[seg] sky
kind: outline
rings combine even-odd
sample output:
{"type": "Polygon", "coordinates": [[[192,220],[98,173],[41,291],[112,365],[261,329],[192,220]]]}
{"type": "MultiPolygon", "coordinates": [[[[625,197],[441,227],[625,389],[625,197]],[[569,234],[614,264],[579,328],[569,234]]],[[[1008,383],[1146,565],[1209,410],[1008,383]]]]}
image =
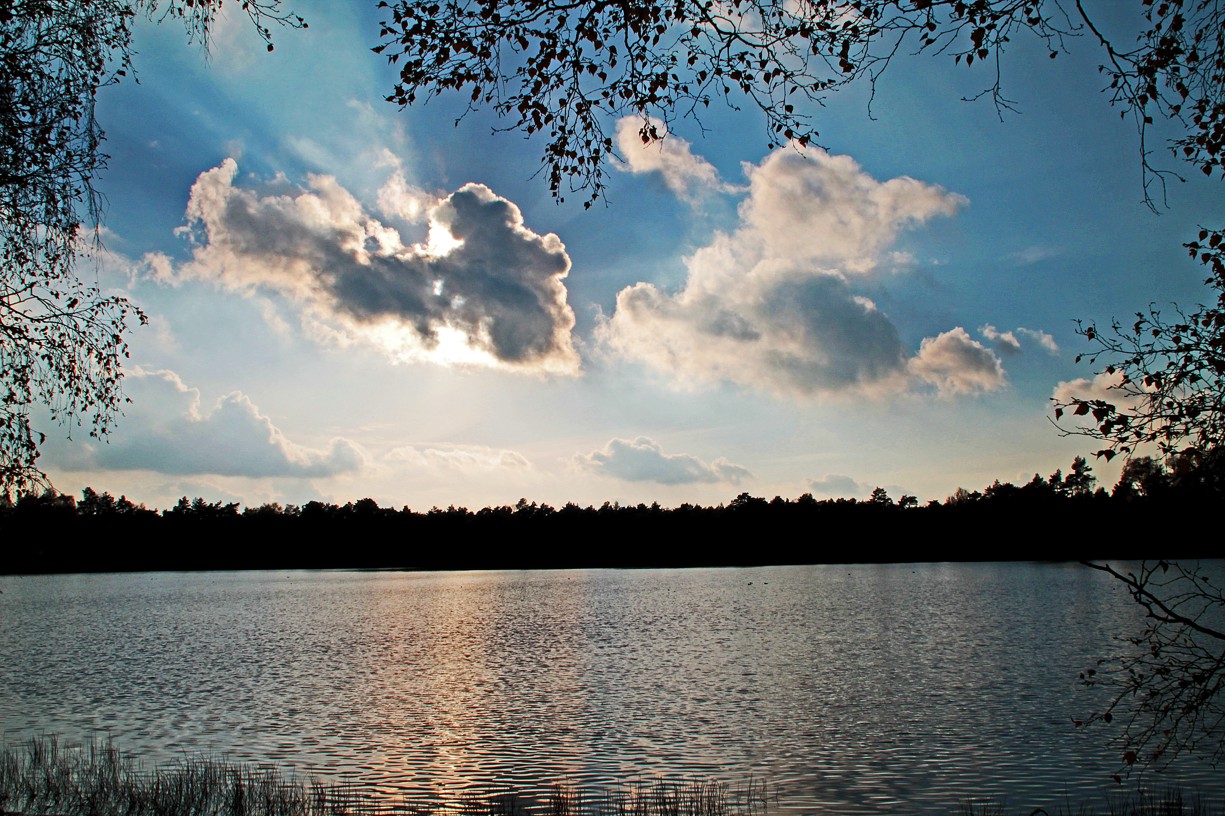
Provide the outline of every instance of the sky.
{"type": "MultiPolygon", "coordinates": [[[[679,119],[661,144],[641,146],[636,120],[606,122],[619,148],[604,199],[584,210],[580,194],[559,205],[538,173],[543,143],[496,131],[503,121],[444,96],[403,110],[385,101],[397,75],[379,55],[376,4],[294,0],[309,29],[275,31],[270,53],[231,3],[207,51],[187,41],[181,26],[142,21],[135,32],[136,78],[100,91],[97,110],[110,160],[98,186],[107,198],[102,251],[82,272],[143,308],[150,323],[132,330],[124,388],[131,401],[106,443],[49,423],[40,464],[63,493],[91,487],[161,508],[184,496],[246,504],[374,500],[396,508],[622,502],[718,504],[745,492],[758,496],[865,497],[876,487],[929,500],[1000,481],[1027,482],[1096,449],[1091,439],[1061,436],[1051,422],[1051,395],[1092,390],[1094,369],[1074,357],[1092,347],[1075,333],[1077,319],[1105,324],[1153,304],[1203,300],[1202,274],[1180,245],[1225,214],[1219,185],[1178,164],[1150,134],[1156,164],[1187,174],[1155,214],[1144,204],[1138,134],[1108,103],[1092,42],[1072,39],[1058,60],[1019,36],[1001,60],[1004,88],[1017,113],[966,100],[992,83],[990,70],[901,53],[869,98],[867,87],[852,87],[811,110],[822,147],[768,149],[763,115],[712,106],[699,122],[679,119]]],[[[1130,38],[1119,4],[1102,2],[1103,26],[1130,38]]],[[[1099,461],[1094,470],[1110,488],[1119,468],[1099,461]]]]}

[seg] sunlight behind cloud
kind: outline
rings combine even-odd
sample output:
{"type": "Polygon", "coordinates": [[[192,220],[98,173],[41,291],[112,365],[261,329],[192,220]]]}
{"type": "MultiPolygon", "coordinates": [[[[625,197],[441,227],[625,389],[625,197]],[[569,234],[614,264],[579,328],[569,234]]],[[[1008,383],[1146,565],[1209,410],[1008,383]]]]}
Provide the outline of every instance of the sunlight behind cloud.
{"type": "Polygon", "coordinates": [[[484,365],[530,373],[577,374],[579,361],[570,336],[575,322],[564,283],[571,261],[556,234],[537,235],[525,226],[518,207],[479,184],[468,184],[428,209],[429,229],[427,244],[406,246],[397,230],[378,221],[331,176],[311,176],[308,189],[266,194],[236,186],[237,164],[229,158],[218,167],[202,173],[193,187],[186,214],[193,243],[193,260],[172,270],[160,262],[155,268],[156,280],[198,279],[249,295],[258,291],[275,292],[300,306],[303,321],[317,335],[345,345],[361,341],[385,351],[394,361],[425,360],[444,365],[484,365]]]}
{"type": "Polygon", "coordinates": [[[437,258],[445,257],[463,245],[463,241],[454,237],[446,227],[437,223],[430,223],[427,241],[425,247],[425,252],[431,256],[437,258]]]}

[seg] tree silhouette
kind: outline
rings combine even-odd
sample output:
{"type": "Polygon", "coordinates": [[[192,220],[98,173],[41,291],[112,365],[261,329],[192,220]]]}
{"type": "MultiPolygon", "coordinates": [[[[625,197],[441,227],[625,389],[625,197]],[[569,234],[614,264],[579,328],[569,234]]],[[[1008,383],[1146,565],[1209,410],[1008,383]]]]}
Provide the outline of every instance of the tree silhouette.
{"type": "Polygon", "coordinates": [[[1156,119],[1171,120],[1186,130],[1171,143],[1180,156],[1210,175],[1219,172],[1225,132],[1225,11],[1216,0],[1140,0],[1143,23],[1135,45],[1123,46],[1106,37],[1081,0],[801,0],[790,4],[764,0],[463,0],[383,0],[382,43],[373,49],[398,66],[401,75],[388,100],[403,106],[452,91],[469,101],[469,110],[489,106],[508,121],[505,129],[544,139],[542,166],[554,196],[572,189],[586,194],[588,206],[602,194],[614,142],[605,129],[614,117],[638,116],[642,141],[660,140],[675,118],[699,118],[711,102],[746,103],[763,112],[768,146],[819,141],[812,112],[829,94],[859,81],[874,87],[898,53],[929,53],[963,64],[989,63],[992,74],[981,94],[1002,110],[1013,107],[1003,90],[1000,58],[1014,38],[1031,35],[1056,59],[1073,37],[1090,37],[1104,52],[1102,67],[1114,104],[1137,125],[1147,201],[1163,200],[1166,179],[1174,174],[1151,164],[1147,134],[1156,119]]]}
{"type": "MultiPolygon", "coordinates": [[[[77,266],[97,248],[102,205],[93,182],[108,160],[101,148],[104,135],[94,113],[98,90],[117,82],[130,71],[132,25],[139,14],[182,21],[189,39],[206,44],[221,0],[93,0],[87,3],[8,0],[0,4],[0,493],[22,492],[47,484],[36,463],[44,437],[32,427],[31,412],[41,406],[58,423],[87,428],[90,436],[105,436],[125,402],[121,384],[127,348],[123,335],[131,321],[145,322],[144,313],[122,297],[107,296],[80,276],[77,266]]],[[[242,0],[241,5],[271,49],[269,21],[303,26],[301,19],[280,10],[278,0],[242,0]]]]}
{"type": "Polygon", "coordinates": [[[1097,480],[1091,473],[1091,468],[1084,457],[1075,456],[1069,472],[1062,482],[1068,494],[1075,496],[1090,495],[1097,480]]]}
{"type": "Polygon", "coordinates": [[[30,427],[30,410],[35,404],[49,407],[52,418],[61,422],[85,419],[93,435],[106,433],[122,403],[120,360],[127,354],[121,337],[129,319],[144,317],[123,298],[107,297],[78,277],[74,266],[88,240],[79,235],[83,217],[97,223],[100,206],[92,181],[106,159],[98,150],[103,135],[93,115],[96,90],[116,80],[125,69],[112,67],[112,55],[127,48],[131,14],[113,3],[55,5],[44,3],[7,3],[0,12],[0,364],[0,491],[29,488],[44,481],[35,464],[42,437],[30,427]]]}

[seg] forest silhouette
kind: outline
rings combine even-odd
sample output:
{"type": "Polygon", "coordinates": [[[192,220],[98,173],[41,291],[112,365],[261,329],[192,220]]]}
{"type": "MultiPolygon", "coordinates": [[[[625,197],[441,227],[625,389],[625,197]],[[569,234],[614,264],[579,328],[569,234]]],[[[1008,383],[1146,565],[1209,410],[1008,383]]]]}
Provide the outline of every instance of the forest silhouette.
{"type": "Polygon", "coordinates": [[[880,487],[868,499],[762,498],[745,493],[717,506],[602,503],[599,507],[568,503],[558,508],[534,501],[472,510],[454,506],[418,511],[383,507],[368,497],[342,505],[313,501],[300,506],[273,504],[250,507],[183,497],[174,507],[160,511],[86,488],[79,499],[50,490],[0,502],[0,533],[8,542],[18,541],[0,565],[4,574],[166,570],[341,568],[428,570],[626,567],[748,566],[773,564],[1013,560],[1069,560],[1152,557],[1187,559],[1219,555],[1219,546],[1201,536],[1185,535],[1186,526],[1214,514],[1225,494],[1223,457],[1185,454],[1160,462],[1143,456],[1130,460],[1112,491],[1099,487],[1084,457],[1076,457],[1066,475],[1060,471],[1019,485],[997,481],[982,490],[959,489],[945,500],[920,504],[914,496],[891,497],[880,487]]]}

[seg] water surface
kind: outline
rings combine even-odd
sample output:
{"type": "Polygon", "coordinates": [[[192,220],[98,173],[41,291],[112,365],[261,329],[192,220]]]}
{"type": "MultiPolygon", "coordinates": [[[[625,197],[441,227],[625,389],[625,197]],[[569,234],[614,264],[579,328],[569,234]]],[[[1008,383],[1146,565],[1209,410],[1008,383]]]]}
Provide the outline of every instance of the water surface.
{"type": "MultiPolygon", "coordinates": [[[[420,573],[347,572],[177,573],[0,578],[0,728],[8,745],[47,732],[72,740],[103,733],[152,764],[200,752],[279,766],[305,774],[362,781],[389,795],[435,795],[496,782],[520,785],[562,778],[583,786],[655,776],[771,780],[782,808],[805,813],[956,812],[964,798],[992,797],[1020,810],[1103,794],[1120,753],[1105,743],[1111,731],[1071,726],[1095,706],[1094,692],[1078,687],[1077,672],[1120,647],[1113,639],[1138,630],[1141,618],[1127,594],[1108,577],[1080,566],[1040,564],[970,565],[957,564],[689,570],[420,573]]],[[[1222,799],[1225,785],[1207,769],[1191,769],[1180,778],[1222,799]]]]}

